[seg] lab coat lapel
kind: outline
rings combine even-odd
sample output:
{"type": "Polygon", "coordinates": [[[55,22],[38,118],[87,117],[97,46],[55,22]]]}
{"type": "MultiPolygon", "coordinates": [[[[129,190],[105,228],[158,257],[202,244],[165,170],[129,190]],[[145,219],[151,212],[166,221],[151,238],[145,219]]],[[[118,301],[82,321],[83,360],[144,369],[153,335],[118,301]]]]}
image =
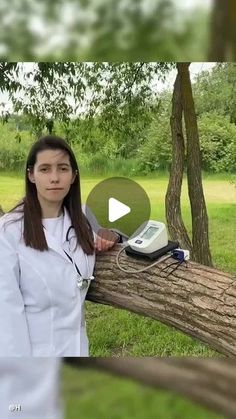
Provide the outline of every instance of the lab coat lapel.
{"type": "Polygon", "coordinates": [[[69,253],[72,253],[73,257],[74,260],[79,269],[82,276],[88,276],[86,259],[87,257],[84,253],[81,247],[81,246],[76,247],[77,239],[76,234],[74,228],[70,228],[72,224],[70,216],[68,211],[64,206],[64,216],[63,237],[63,247],[67,252],[69,249],[69,253]],[[70,241],[70,246],[69,244],[70,241]]]}
{"type": "MultiPolygon", "coordinates": [[[[45,228],[44,230],[45,236],[47,243],[48,247],[58,253],[64,258],[67,260],[69,260],[68,259],[62,248],[62,244],[57,241],[45,228]]],[[[71,225],[71,220],[68,212],[64,206],[64,213],[63,232],[62,240],[63,244],[66,242],[66,235],[68,230],[71,225]]],[[[72,228],[71,231],[70,235],[72,235],[72,228]]]]}
{"type": "MultiPolygon", "coordinates": [[[[88,255],[90,256],[85,255],[81,247],[79,246],[78,245],[77,250],[74,254],[74,258],[76,263],[80,270],[82,275],[86,276],[90,276],[93,274],[95,259],[95,253],[92,255],[88,255]],[[88,262],[88,270],[87,267],[86,258],[88,262]]],[[[67,209],[64,206],[64,218],[63,239],[63,244],[67,249],[66,240],[67,233],[71,225],[71,219],[67,209]]],[[[75,231],[73,228],[69,230],[68,237],[70,239],[72,244],[72,249],[76,243],[76,236],[75,231]]]]}
{"type": "MultiPolygon", "coordinates": [[[[68,252],[67,243],[67,232],[69,231],[68,235],[68,239],[76,238],[75,230],[73,228],[69,230],[71,226],[71,219],[68,211],[64,206],[64,218],[63,227],[62,244],[58,243],[56,239],[45,229],[44,230],[45,235],[47,243],[49,248],[59,253],[62,257],[68,261],[68,258],[64,252],[63,247],[68,252]]],[[[85,256],[80,246],[74,256],[77,264],[79,268],[85,276],[89,276],[93,273],[95,258],[95,254],[88,256],[88,265],[89,273],[86,267],[83,269],[83,266],[81,264],[85,256]]]]}

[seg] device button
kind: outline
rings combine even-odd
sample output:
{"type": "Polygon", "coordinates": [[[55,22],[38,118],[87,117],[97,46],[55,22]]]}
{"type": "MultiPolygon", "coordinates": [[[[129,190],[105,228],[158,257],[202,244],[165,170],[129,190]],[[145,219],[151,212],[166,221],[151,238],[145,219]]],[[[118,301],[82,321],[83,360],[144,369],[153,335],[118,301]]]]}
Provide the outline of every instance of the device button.
{"type": "Polygon", "coordinates": [[[140,244],[144,241],[141,240],[136,240],[135,243],[140,244]]]}

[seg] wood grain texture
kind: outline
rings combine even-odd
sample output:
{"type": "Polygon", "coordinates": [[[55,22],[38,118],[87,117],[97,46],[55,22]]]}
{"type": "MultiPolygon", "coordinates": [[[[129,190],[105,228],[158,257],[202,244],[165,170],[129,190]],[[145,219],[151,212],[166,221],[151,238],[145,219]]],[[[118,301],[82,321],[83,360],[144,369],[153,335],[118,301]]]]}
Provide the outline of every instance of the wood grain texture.
{"type": "MultiPolygon", "coordinates": [[[[91,285],[87,296],[88,300],[121,308],[155,319],[174,327],[206,343],[223,354],[231,356],[236,356],[236,277],[228,273],[222,272],[214,268],[191,262],[181,266],[174,272],[167,277],[167,272],[161,272],[161,268],[169,264],[173,259],[168,260],[151,268],[146,272],[131,274],[126,274],[116,266],[116,255],[121,245],[117,245],[114,249],[102,254],[98,255],[95,268],[95,280],[91,285]]],[[[120,261],[121,265],[130,270],[135,270],[149,264],[147,261],[134,259],[122,253],[120,261]]]]}

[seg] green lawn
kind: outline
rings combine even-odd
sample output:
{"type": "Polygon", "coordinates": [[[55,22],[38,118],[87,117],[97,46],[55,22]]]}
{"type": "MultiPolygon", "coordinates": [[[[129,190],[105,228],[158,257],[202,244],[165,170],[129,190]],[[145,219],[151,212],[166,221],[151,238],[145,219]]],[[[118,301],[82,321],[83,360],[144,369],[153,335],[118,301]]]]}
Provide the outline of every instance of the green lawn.
{"type": "Polygon", "coordinates": [[[127,379],[111,376],[107,374],[90,370],[76,370],[68,366],[64,366],[62,373],[62,391],[66,417],[65,419],[223,419],[223,416],[215,414],[183,397],[177,395],[170,392],[153,389],[127,379]]]}

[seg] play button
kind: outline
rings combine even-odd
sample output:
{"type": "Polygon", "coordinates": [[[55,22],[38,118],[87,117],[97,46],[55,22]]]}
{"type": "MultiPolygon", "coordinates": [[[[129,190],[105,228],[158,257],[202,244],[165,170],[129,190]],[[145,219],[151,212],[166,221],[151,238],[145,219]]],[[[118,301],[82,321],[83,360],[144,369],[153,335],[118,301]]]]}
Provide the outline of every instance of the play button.
{"type": "Polygon", "coordinates": [[[135,230],[150,219],[150,202],[146,191],[136,182],[130,179],[123,177],[111,177],[100,182],[92,189],[87,198],[85,211],[88,219],[96,234],[98,231],[98,226],[95,219],[91,218],[91,212],[96,217],[98,224],[102,227],[112,229],[116,229],[128,236],[132,235],[135,230]]]}
{"type": "Polygon", "coordinates": [[[131,208],[114,198],[109,198],[109,221],[112,222],[113,222],[121,218],[131,212],[131,208]]]}

